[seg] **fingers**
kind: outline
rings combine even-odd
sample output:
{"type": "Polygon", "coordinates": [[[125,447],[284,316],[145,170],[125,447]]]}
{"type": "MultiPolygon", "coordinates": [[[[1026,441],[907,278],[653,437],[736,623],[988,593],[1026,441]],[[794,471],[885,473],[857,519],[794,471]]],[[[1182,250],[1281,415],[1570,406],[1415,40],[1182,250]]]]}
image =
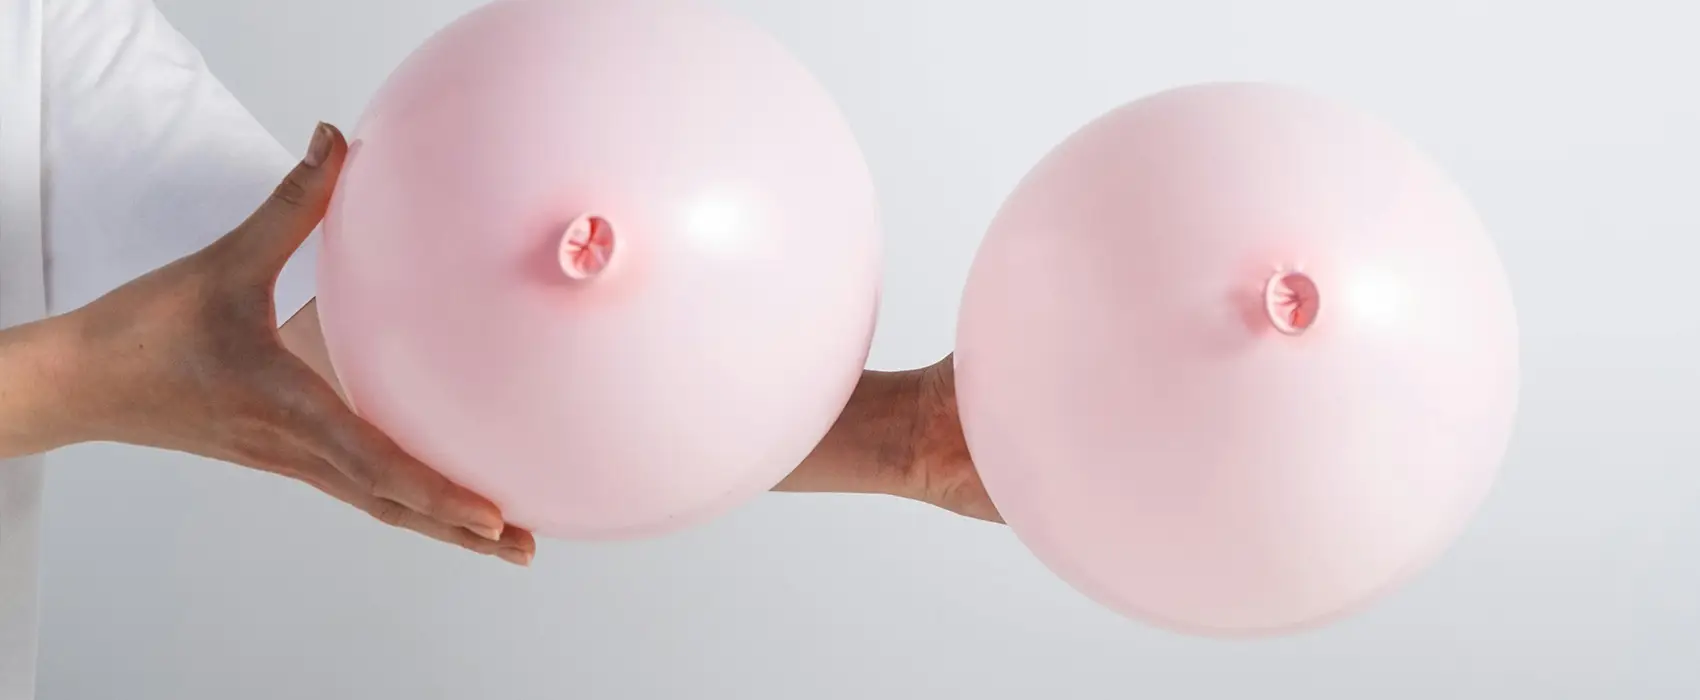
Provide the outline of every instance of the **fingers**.
{"type": "Polygon", "coordinates": [[[271,402],[282,407],[284,428],[300,446],[326,463],[365,496],[392,501],[416,513],[457,528],[463,528],[492,541],[501,539],[505,525],[500,509],[489,500],[457,484],[413,457],[377,428],[353,412],[327,383],[302,362],[286,360],[274,365],[275,374],[271,402]]]}
{"type": "Polygon", "coordinates": [[[948,509],[961,515],[994,523],[1005,524],[995,504],[990,498],[981,482],[976,478],[971,484],[965,484],[950,495],[946,501],[948,509]]]}
{"type": "Polygon", "coordinates": [[[536,543],[532,534],[519,528],[505,528],[498,539],[491,540],[462,528],[455,527],[425,516],[396,502],[374,497],[365,497],[359,506],[377,520],[390,526],[412,531],[434,539],[482,554],[495,556],[515,565],[528,567],[535,555],[536,543]]]}
{"type": "Polygon", "coordinates": [[[505,527],[498,539],[491,539],[426,516],[395,501],[373,496],[343,476],[327,463],[321,463],[317,469],[297,475],[298,479],[329,495],[352,505],[386,525],[407,530],[481,554],[494,556],[520,566],[528,566],[535,556],[536,542],[532,533],[516,527],[505,527]]]}
{"type": "Polygon", "coordinates": [[[276,274],[318,225],[328,210],[347,152],[347,142],[337,127],[321,123],[317,128],[304,158],[285,178],[262,205],[240,226],[230,234],[231,244],[240,249],[237,257],[252,265],[255,271],[276,274]]]}
{"type": "Polygon", "coordinates": [[[500,510],[490,501],[455,483],[406,453],[385,435],[349,412],[348,419],[359,423],[351,426],[354,434],[350,445],[332,447],[331,462],[339,471],[374,497],[396,502],[416,513],[469,530],[489,540],[501,539],[505,526],[500,510]]]}
{"type": "Polygon", "coordinates": [[[369,495],[398,503],[413,511],[445,523],[467,529],[490,540],[500,539],[505,526],[500,510],[488,500],[458,485],[405,452],[389,438],[344,407],[339,407],[340,416],[332,419],[342,422],[342,436],[325,442],[323,456],[343,475],[369,495]]]}

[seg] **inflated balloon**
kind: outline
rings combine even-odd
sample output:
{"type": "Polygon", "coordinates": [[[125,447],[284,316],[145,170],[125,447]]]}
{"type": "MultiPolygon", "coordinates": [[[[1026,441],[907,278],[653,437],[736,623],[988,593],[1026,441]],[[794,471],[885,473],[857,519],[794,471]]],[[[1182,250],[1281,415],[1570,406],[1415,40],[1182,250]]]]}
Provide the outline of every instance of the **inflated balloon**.
{"type": "Polygon", "coordinates": [[[1272,86],[1223,83],[1174,90],[1123,106],[1071,135],[1027,175],[996,217],[974,263],[961,311],[956,362],[960,408],[971,453],[1002,516],[1041,560],[1077,589],[1117,611],[1178,631],[1211,635],[1262,635],[1306,629],[1360,609],[1428,565],[1450,545],[1488,493],[1507,445],[1519,389],[1518,334],[1512,297],[1496,252],[1466,197],[1426,158],[1382,123],[1305,93],[1272,86]]]}
{"type": "Polygon", "coordinates": [[[332,362],[355,408],[411,453],[500,505],[511,522],[557,538],[608,539],[661,534],[701,523],[774,486],[814,448],[847,403],[868,354],[878,301],[881,256],[875,190],[854,136],[827,92],[779,43],[748,23],[695,4],[657,0],[497,0],[452,23],[409,56],[378,92],[351,136],[350,154],[326,226],[320,273],[321,317],[332,362]]]}

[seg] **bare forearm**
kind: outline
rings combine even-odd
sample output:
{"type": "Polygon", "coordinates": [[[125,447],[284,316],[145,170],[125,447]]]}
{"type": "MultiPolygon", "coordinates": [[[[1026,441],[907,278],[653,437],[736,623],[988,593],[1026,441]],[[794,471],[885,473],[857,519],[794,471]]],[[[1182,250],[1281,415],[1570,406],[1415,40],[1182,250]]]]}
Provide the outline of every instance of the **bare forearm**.
{"type": "Polygon", "coordinates": [[[44,452],[76,442],[77,400],[80,388],[75,380],[78,352],[74,333],[69,332],[64,319],[50,319],[0,331],[0,460],[44,452]]]}

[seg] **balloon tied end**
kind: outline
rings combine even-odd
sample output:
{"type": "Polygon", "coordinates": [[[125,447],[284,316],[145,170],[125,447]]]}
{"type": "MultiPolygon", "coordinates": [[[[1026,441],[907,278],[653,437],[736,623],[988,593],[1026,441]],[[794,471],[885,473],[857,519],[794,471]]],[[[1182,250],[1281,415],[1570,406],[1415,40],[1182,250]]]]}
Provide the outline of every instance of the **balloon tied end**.
{"type": "Polygon", "coordinates": [[[586,215],[578,218],[568,225],[561,239],[558,254],[560,267],[568,278],[576,280],[588,280],[602,273],[611,262],[615,247],[615,236],[613,227],[605,218],[593,215],[586,215]]]}
{"type": "Polygon", "coordinates": [[[1273,327],[1283,334],[1293,336],[1302,334],[1314,324],[1320,307],[1320,297],[1317,285],[1311,277],[1301,272],[1283,271],[1272,276],[1265,285],[1264,304],[1267,317],[1273,327]]]}

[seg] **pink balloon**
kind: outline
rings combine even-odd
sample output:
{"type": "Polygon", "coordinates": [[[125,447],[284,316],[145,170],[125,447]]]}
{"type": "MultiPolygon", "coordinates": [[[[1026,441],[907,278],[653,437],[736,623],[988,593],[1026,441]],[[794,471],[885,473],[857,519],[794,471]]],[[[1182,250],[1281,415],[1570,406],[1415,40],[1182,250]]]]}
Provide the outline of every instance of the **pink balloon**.
{"type": "Polygon", "coordinates": [[[351,153],[326,225],[320,276],[321,317],[332,360],[357,410],[414,455],[500,505],[511,522],[560,539],[649,537],[703,523],[773,487],[813,449],[845,406],[867,358],[878,304],[881,254],[876,194],[856,140],[828,93],[778,42],[749,24],[693,3],[656,0],[497,0],[452,23],[409,57],[378,92],[352,136],[351,153]]]}
{"type": "Polygon", "coordinates": [[[1276,634],[1312,627],[1360,609],[1427,566],[1449,546],[1489,492],[1512,428],[1518,388],[1518,332],[1510,290],[1495,250],[1465,195],[1411,145],[1378,122],[1310,95],[1272,86],[1230,84],[1188,87],[1134,102],[1097,119],[1056,148],[1022,182],[993,222],[972,269],[962,308],[956,359],[959,398],[968,444],[992,497],[1012,528],[1044,563],[1083,593],[1120,612],[1184,633],[1231,636],[1276,634]]]}

